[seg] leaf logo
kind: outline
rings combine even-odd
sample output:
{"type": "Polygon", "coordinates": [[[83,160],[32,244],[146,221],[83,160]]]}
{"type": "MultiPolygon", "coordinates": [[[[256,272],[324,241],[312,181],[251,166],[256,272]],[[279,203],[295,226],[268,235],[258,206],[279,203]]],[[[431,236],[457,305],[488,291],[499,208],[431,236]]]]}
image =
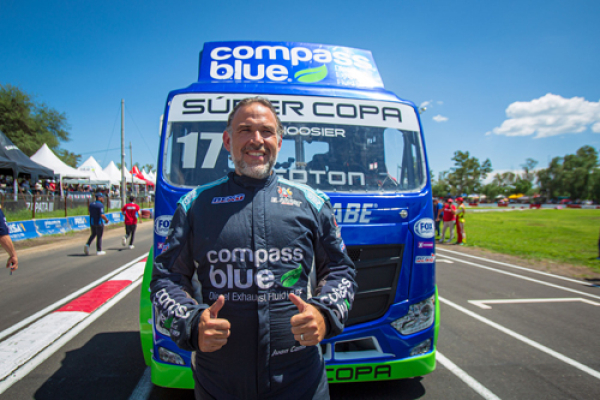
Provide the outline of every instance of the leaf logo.
{"type": "Polygon", "coordinates": [[[289,271],[282,276],[281,281],[283,287],[291,287],[296,284],[300,277],[302,272],[302,266],[300,263],[299,265],[296,269],[289,271]]]}
{"type": "Polygon", "coordinates": [[[294,76],[299,82],[306,83],[313,83],[321,81],[326,78],[328,73],[327,67],[324,63],[322,66],[317,68],[307,69],[296,72],[294,76]]]}

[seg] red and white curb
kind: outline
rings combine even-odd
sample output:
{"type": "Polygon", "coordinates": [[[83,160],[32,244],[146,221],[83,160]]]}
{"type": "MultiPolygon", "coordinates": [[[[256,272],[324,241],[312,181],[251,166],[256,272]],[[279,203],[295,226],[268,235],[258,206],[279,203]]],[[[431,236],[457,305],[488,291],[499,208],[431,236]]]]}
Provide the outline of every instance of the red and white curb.
{"type": "MultiPolygon", "coordinates": [[[[146,254],[105,277],[102,282],[91,289],[73,299],[72,295],[52,305],[54,311],[40,318],[31,317],[27,320],[34,318],[35,322],[0,343],[0,393],[2,393],[19,380],[25,376],[103,314],[134,289],[141,284],[147,257],[146,254]]],[[[13,333],[4,331],[0,335],[5,337],[13,333]]],[[[26,325],[26,320],[17,325],[26,325]]]]}

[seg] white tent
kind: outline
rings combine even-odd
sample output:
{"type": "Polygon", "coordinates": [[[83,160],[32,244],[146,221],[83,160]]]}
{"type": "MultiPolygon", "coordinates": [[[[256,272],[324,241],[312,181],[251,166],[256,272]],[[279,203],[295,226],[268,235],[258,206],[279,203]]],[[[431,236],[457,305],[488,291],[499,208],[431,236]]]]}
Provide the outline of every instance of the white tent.
{"type": "MultiPolygon", "coordinates": [[[[83,171],[89,173],[89,180],[85,183],[94,184],[110,184],[111,181],[109,176],[106,174],[104,172],[92,155],[78,168],[79,171],[83,171]]],[[[81,181],[76,183],[82,183],[81,181]]]]}
{"type": "Polygon", "coordinates": [[[87,182],[91,175],[85,171],[80,171],[71,167],[58,158],[50,148],[44,143],[40,149],[35,154],[30,157],[31,160],[53,170],[55,174],[59,176],[59,180],[61,197],[64,196],[63,187],[63,181],[70,179],[80,180],[87,182]]]}
{"type": "Polygon", "coordinates": [[[121,174],[119,170],[113,161],[111,161],[107,167],[103,169],[103,171],[110,179],[112,185],[120,185],[121,181],[121,174]]]}
{"type": "Polygon", "coordinates": [[[154,183],[156,183],[155,178],[153,177],[151,172],[146,172],[143,168],[141,172],[144,178],[154,183]]]}
{"type": "Polygon", "coordinates": [[[90,174],[84,171],[80,171],[71,167],[58,158],[50,148],[45,143],[36,153],[30,157],[31,160],[53,170],[55,174],[60,176],[60,178],[89,178],[90,174]]]}

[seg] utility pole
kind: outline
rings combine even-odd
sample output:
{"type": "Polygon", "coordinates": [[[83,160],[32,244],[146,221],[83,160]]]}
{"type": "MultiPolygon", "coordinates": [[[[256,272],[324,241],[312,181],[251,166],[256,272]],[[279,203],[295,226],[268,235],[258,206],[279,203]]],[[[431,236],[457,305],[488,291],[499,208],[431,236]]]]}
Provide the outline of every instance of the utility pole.
{"type": "Polygon", "coordinates": [[[126,183],[124,170],[125,162],[125,157],[124,124],[124,98],[121,101],[121,202],[121,208],[125,204],[126,188],[126,183]]]}
{"type": "MultiPolygon", "coordinates": [[[[132,149],[132,145],[130,141],[130,157],[131,167],[133,171],[133,164],[132,149]]],[[[131,173],[132,177],[132,182],[131,180],[132,188],[132,194],[133,196],[134,180],[134,176],[133,172],[131,173]]]]}

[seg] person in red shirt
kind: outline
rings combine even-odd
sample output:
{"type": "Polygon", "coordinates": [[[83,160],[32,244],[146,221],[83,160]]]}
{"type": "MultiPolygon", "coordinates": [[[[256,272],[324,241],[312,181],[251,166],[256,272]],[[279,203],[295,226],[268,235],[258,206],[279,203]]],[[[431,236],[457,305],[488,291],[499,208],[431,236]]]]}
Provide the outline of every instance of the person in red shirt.
{"type": "Polygon", "coordinates": [[[453,200],[450,198],[448,198],[444,206],[443,211],[443,228],[440,239],[439,243],[444,243],[445,235],[447,229],[451,230],[450,231],[450,236],[448,242],[452,242],[454,235],[454,227],[456,220],[455,213],[456,215],[456,207],[452,204],[453,200]]]}
{"type": "MultiPolygon", "coordinates": [[[[127,245],[127,240],[130,236],[129,248],[132,249],[135,247],[133,245],[135,232],[140,214],[140,209],[139,205],[135,204],[134,200],[135,200],[134,196],[130,196],[128,201],[131,201],[123,206],[121,212],[124,216],[125,220],[125,227],[126,235],[122,239],[122,245],[125,246],[127,245]]],[[[142,222],[140,218],[140,223],[142,222]]]]}

